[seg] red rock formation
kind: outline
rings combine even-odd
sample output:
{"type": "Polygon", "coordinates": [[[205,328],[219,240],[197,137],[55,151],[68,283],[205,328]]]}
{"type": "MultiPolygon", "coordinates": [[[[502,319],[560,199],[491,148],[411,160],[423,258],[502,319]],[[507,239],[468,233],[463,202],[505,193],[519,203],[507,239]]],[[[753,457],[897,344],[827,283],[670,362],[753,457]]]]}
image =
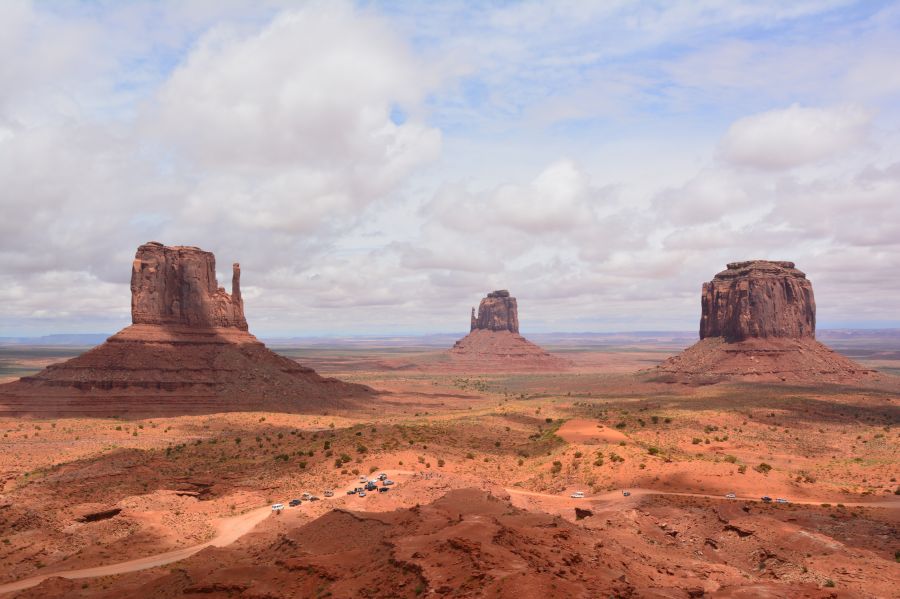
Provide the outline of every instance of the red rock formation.
{"type": "Polygon", "coordinates": [[[815,338],[815,302],[811,284],[803,272],[796,269],[793,262],[755,260],[728,264],[727,269],[719,273],[709,283],[704,283],[702,291],[702,313],[700,325],[700,338],[722,337],[729,341],[739,341],[751,338],[779,337],[784,338],[815,338]]]}
{"type": "Polygon", "coordinates": [[[510,296],[509,291],[505,290],[498,290],[488,294],[479,304],[477,318],[473,307],[470,332],[478,329],[496,331],[509,331],[513,333],[519,333],[519,326],[516,299],[510,296]]]}
{"type": "Polygon", "coordinates": [[[839,382],[854,380],[873,373],[815,340],[815,302],[811,283],[793,262],[753,260],[728,264],[726,270],[719,273],[709,282],[703,284],[701,302],[700,342],[667,360],[656,371],[675,382],[712,381],[734,377],[780,381],[839,382]]]}
{"type": "Polygon", "coordinates": [[[234,263],[231,296],[217,285],[214,254],[192,247],[167,247],[153,241],[138,248],[132,269],[132,323],[101,345],[71,360],[53,365],[31,377],[0,386],[0,413],[121,415],[126,414],[207,412],[267,409],[301,411],[348,406],[356,399],[372,396],[370,388],[319,376],[316,372],[269,350],[248,332],[240,290],[240,266],[234,263]]]}
{"type": "Polygon", "coordinates": [[[131,286],[132,298],[132,324],[185,325],[195,327],[233,327],[248,331],[248,326],[244,316],[240,288],[240,266],[236,262],[233,266],[232,295],[228,294],[217,284],[214,255],[195,247],[167,247],[157,242],[150,242],[139,247],[132,268],[131,286]]]}
{"type": "Polygon", "coordinates": [[[523,371],[564,369],[570,365],[568,361],[550,354],[540,347],[519,335],[519,325],[516,299],[505,290],[497,290],[489,294],[480,301],[477,316],[474,307],[471,313],[469,335],[457,341],[449,351],[449,364],[444,365],[452,370],[469,371],[523,371]]]}

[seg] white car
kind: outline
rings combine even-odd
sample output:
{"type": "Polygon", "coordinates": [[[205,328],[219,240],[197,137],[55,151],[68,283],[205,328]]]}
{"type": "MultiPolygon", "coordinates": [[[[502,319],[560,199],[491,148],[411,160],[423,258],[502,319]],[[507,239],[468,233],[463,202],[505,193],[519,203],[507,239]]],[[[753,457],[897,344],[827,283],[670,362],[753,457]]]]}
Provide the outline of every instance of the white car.
{"type": "Polygon", "coordinates": [[[333,497],[334,495],[334,494],[333,490],[325,490],[323,494],[326,497],[333,497]]]}
{"type": "Polygon", "coordinates": [[[279,512],[283,510],[285,506],[281,503],[277,503],[272,505],[272,511],[275,512],[279,512]]]}
{"type": "Polygon", "coordinates": [[[782,498],[776,498],[775,502],[778,503],[786,504],[790,502],[786,499],[782,498]]]}
{"type": "Polygon", "coordinates": [[[584,492],[582,491],[576,491],[570,495],[571,498],[575,498],[577,499],[584,498],[585,496],[584,492]]]}
{"type": "Polygon", "coordinates": [[[736,494],[734,493],[729,493],[725,495],[726,498],[731,499],[736,499],[736,494]]]}

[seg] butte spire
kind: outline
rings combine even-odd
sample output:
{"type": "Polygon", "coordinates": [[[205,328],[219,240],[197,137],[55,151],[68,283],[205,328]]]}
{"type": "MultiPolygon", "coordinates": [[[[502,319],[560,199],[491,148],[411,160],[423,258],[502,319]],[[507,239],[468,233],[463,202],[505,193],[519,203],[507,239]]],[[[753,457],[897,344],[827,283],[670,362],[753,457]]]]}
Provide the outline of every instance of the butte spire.
{"type": "Polygon", "coordinates": [[[511,296],[508,290],[498,290],[487,294],[480,302],[477,312],[472,308],[470,320],[470,333],[465,337],[457,341],[449,351],[451,362],[454,366],[474,371],[502,371],[559,370],[569,366],[569,362],[551,354],[523,337],[519,333],[518,305],[516,298],[511,296]]]}
{"type": "Polygon", "coordinates": [[[233,264],[231,295],[217,284],[214,254],[195,247],[180,246],[168,247],[154,241],[138,247],[131,269],[131,304],[132,324],[109,338],[106,342],[73,359],[53,365],[32,376],[0,386],[0,413],[14,414],[111,415],[202,413],[229,411],[274,410],[303,412],[350,406],[356,400],[373,395],[370,388],[320,376],[315,372],[271,351],[248,331],[240,288],[240,265],[233,264]]]}

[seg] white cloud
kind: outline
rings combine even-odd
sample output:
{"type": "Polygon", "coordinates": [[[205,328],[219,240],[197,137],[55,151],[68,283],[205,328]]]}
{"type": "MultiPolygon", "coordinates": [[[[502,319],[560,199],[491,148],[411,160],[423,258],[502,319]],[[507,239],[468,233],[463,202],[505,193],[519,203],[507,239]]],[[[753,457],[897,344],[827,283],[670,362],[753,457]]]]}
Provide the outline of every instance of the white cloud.
{"type": "Polygon", "coordinates": [[[785,169],[815,162],[847,151],[861,143],[865,138],[871,117],[863,107],[851,105],[828,108],[804,107],[794,103],[786,109],[772,110],[739,119],[729,127],[721,143],[721,153],[725,159],[735,164],[765,169],[785,169]]]}

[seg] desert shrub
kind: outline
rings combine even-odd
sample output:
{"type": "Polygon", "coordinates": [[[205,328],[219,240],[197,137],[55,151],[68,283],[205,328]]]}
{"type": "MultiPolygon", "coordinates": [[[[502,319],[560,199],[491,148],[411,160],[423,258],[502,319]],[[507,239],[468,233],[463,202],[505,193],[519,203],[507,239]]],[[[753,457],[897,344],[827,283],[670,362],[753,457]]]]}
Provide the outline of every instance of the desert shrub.
{"type": "Polygon", "coordinates": [[[625,428],[626,427],[626,423],[623,421],[619,421],[615,426],[616,428],[621,429],[625,428]]]}
{"type": "Polygon", "coordinates": [[[584,454],[580,451],[576,451],[574,455],[575,458],[581,458],[583,455],[584,454]]]}
{"type": "Polygon", "coordinates": [[[594,466],[599,467],[603,466],[604,462],[603,458],[602,457],[598,457],[593,463],[594,466]]]}
{"type": "Polygon", "coordinates": [[[425,463],[425,459],[424,456],[419,456],[418,455],[417,460],[420,464],[424,464],[425,463]]]}
{"type": "Polygon", "coordinates": [[[701,444],[703,439],[695,437],[693,438],[692,439],[692,444],[697,445],[701,444]]]}
{"type": "Polygon", "coordinates": [[[524,460],[520,458],[518,460],[518,466],[520,466],[520,467],[524,465],[524,460]]]}
{"type": "Polygon", "coordinates": [[[760,473],[767,474],[772,470],[772,466],[764,462],[756,466],[754,469],[755,470],[760,473]]]}
{"type": "Polygon", "coordinates": [[[731,455],[727,455],[724,457],[724,461],[733,464],[737,462],[737,460],[736,456],[731,455]]]}
{"type": "Polygon", "coordinates": [[[359,444],[356,449],[357,452],[360,453],[365,453],[368,451],[367,447],[361,444],[359,444]]]}
{"type": "Polygon", "coordinates": [[[653,455],[658,455],[660,451],[658,447],[654,446],[650,446],[649,448],[648,446],[648,454],[653,455]]]}
{"type": "Polygon", "coordinates": [[[835,586],[835,582],[831,579],[826,579],[825,583],[824,581],[824,586],[830,588],[836,587],[835,586]]]}
{"type": "Polygon", "coordinates": [[[298,467],[301,469],[305,469],[307,466],[307,461],[301,461],[299,462],[298,463],[298,467]]]}
{"type": "Polygon", "coordinates": [[[562,463],[559,461],[553,461],[551,469],[551,473],[556,474],[562,471],[562,463]]]}
{"type": "Polygon", "coordinates": [[[372,465],[374,466],[370,466],[369,471],[370,474],[376,472],[379,468],[380,467],[372,465]]]}
{"type": "Polygon", "coordinates": [[[443,459],[438,459],[437,463],[438,467],[443,467],[445,464],[445,460],[443,459]]]}
{"type": "Polygon", "coordinates": [[[704,428],[704,432],[708,433],[720,430],[718,426],[710,425],[706,425],[704,428]]]}
{"type": "Polygon", "coordinates": [[[475,457],[473,453],[470,452],[466,454],[466,458],[471,460],[472,459],[476,458],[475,457]]]}
{"type": "Polygon", "coordinates": [[[659,422],[659,416],[653,415],[655,416],[651,416],[651,422],[654,424],[658,424],[659,422]]]}

